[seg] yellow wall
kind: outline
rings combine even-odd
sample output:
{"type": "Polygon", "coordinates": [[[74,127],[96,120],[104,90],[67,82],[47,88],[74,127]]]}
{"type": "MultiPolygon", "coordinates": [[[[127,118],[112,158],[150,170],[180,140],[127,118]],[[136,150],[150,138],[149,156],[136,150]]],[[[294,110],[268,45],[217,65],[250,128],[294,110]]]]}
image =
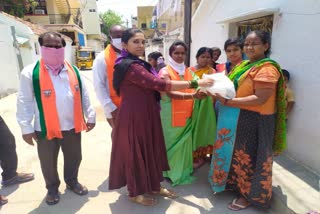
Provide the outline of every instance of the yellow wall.
{"type": "Polygon", "coordinates": [[[151,36],[153,34],[154,30],[155,29],[151,29],[150,26],[152,19],[152,15],[154,8],[153,6],[144,6],[142,7],[138,7],[137,16],[138,28],[143,30],[146,37],[147,38],[151,36]],[[142,29],[142,23],[145,23],[146,25],[146,29],[142,29]]]}
{"type": "MultiPolygon", "coordinates": [[[[181,3],[180,10],[175,12],[174,12],[172,8],[170,8],[162,14],[159,18],[158,23],[158,27],[161,32],[169,32],[174,30],[180,27],[183,27],[184,23],[184,0],[182,0],[181,3]],[[166,23],[166,28],[162,28],[162,23],[166,23]]],[[[201,1],[202,0],[193,0],[192,3],[192,14],[194,14],[199,5],[201,1]]]]}
{"type": "Polygon", "coordinates": [[[81,8],[82,7],[81,4],[80,0],[69,0],[70,8],[81,8]]]}

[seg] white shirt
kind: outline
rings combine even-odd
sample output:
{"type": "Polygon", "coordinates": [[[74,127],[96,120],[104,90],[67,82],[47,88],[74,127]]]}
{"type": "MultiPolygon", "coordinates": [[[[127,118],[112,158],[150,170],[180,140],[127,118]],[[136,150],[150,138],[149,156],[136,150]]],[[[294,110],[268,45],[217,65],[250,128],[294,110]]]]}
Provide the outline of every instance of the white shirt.
{"type": "MultiPolygon", "coordinates": [[[[109,83],[107,75],[107,66],[105,60],[105,51],[101,52],[101,54],[100,52],[94,61],[92,71],[93,69],[93,80],[95,92],[98,99],[103,108],[104,112],[106,118],[112,118],[111,112],[112,112],[117,109],[116,105],[111,101],[110,94],[109,83]]],[[[119,57],[119,55],[117,52],[117,57],[119,57]]]]}
{"type": "MultiPolygon", "coordinates": [[[[33,70],[35,66],[35,63],[27,66],[22,70],[20,80],[20,88],[18,93],[17,102],[17,112],[16,114],[17,120],[21,128],[23,134],[27,134],[32,133],[36,130],[37,131],[41,131],[39,116],[39,112],[34,93],[32,78],[33,70]],[[34,120],[34,126],[32,126],[32,120],[34,120]]],[[[60,75],[55,76],[49,71],[51,79],[56,95],[56,106],[61,130],[64,131],[70,130],[74,128],[74,117],[73,96],[72,92],[70,88],[69,80],[66,67],[65,66],[59,74],[60,75]]],[[[94,108],[91,106],[88,92],[81,77],[82,87],[82,105],[84,113],[88,123],[95,123],[95,119],[96,115],[94,108]]]]}

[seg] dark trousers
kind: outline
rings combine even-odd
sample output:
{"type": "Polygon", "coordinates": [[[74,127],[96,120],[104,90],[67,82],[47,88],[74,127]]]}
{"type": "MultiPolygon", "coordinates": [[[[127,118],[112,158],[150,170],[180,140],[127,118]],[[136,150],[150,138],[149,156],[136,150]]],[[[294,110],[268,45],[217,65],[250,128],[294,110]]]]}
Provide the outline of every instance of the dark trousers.
{"type": "Polygon", "coordinates": [[[38,131],[37,133],[39,141],[37,142],[38,154],[40,161],[42,172],[45,180],[46,186],[48,193],[57,193],[60,183],[59,177],[57,169],[57,163],[59,151],[61,146],[64,158],[64,179],[67,185],[71,186],[75,185],[78,181],[78,172],[82,157],[81,152],[81,133],[75,133],[73,129],[69,131],[62,131],[63,139],[57,139],[57,138],[50,140],[44,139],[40,137],[40,133],[38,131]]]}
{"type": "Polygon", "coordinates": [[[3,171],[1,175],[2,175],[2,180],[7,180],[15,176],[16,176],[17,172],[16,173],[17,167],[17,159],[16,148],[15,139],[2,117],[0,115],[0,164],[3,171]]]}

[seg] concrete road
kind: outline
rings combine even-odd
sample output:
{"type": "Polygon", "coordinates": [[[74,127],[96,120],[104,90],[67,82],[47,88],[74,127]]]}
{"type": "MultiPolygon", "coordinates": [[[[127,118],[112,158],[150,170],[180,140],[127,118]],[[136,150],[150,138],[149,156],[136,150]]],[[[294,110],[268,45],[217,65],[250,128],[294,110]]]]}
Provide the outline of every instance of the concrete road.
{"type": "MultiPolygon", "coordinates": [[[[209,213],[222,214],[235,213],[226,208],[228,204],[235,196],[233,193],[224,193],[214,196],[207,181],[208,164],[193,174],[198,178],[193,185],[185,185],[172,188],[181,196],[175,200],[159,198],[159,204],[153,207],[145,207],[129,202],[126,196],[127,193],[125,187],[117,191],[108,191],[108,184],[109,162],[111,150],[110,128],[106,123],[103,113],[95,96],[92,83],[92,71],[80,71],[84,77],[86,85],[90,92],[91,100],[97,111],[97,123],[95,128],[89,133],[83,133],[82,151],[83,157],[79,174],[79,181],[87,186],[89,190],[89,194],[85,196],[78,196],[67,190],[63,180],[63,157],[60,151],[59,161],[58,165],[61,184],[59,189],[61,193],[61,200],[56,206],[48,206],[44,200],[46,193],[45,185],[37,155],[37,151],[35,146],[30,146],[22,141],[20,129],[15,119],[16,105],[16,94],[13,94],[0,100],[0,113],[16,137],[17,151],[19,159],[19,171],[30,172],[35,172],[35,180],[31,182],[10,187],[2,187],[0,193],[6,195],[10,202],[0,208],[0,213],[7,214],[68,214],[79,213],[84,214],[88,213],[103,214],[107,213],[126,214],[147,214],[151,213],[155,214],[166,213],[178,214],[187,213],[193,214],[200,213],[209,213]]],[[[270,210],[264,210],[251,207],[236,213],[243,214],[280,213],[270,210]]],[[[165,186],[171,186],[167,183],[164,183],[165,186]]]]}

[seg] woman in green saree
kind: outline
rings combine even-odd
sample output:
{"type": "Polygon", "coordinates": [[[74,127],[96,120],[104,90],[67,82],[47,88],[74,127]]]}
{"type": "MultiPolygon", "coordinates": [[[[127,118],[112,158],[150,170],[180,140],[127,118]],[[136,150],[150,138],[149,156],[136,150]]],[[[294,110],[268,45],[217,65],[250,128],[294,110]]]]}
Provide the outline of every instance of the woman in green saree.
{"type": "MultiPolygon", "coordinates": [[[[194,89],[188,89],[179,91],[162,93],[161,96],[161,119],[165,140],[167,154],[170,170],[165,172],[163,175],[171,180],[173,186],[181,184],[190,184],[195,178],[191,175],[193,171],[193,159],[192,155],[193,149],[193,135],[194,119],[198,114],[198,109],[194,107],[198,99],[203,98],[204,94],[194,89]]],[[[176,41],[170,46],[169,51],[168,63],[167,66],[160,70],[159,74],[160,78],[168,80],[187,81],[195,80],[199,79],[192,71],[185,66],[184,62],[187,50],[187,47],[185,43],[181,41],[176,41]]]]}
{"type": "MultiPolygon", "coordinates": [[[[194,112],[197,112],[197,115],[193,114],[193,151],[193,165],[194,169],[201,167],[205,163],[208,158],[207,156],[212,154],[213,143],[215,139],[216,133],[216,117],[215,112],[213,106],[213,99],[209,96],[201,100],[195,101],[194,106],[194,112]]],[[[212,74],[216,72],[210,65],[213,57],[213,52],[211,48],[201,47],[198,51],[196,55],[197,63],[194,67],[189,68],[200,78],[202,78],[203,74],[212,74]]]]}

